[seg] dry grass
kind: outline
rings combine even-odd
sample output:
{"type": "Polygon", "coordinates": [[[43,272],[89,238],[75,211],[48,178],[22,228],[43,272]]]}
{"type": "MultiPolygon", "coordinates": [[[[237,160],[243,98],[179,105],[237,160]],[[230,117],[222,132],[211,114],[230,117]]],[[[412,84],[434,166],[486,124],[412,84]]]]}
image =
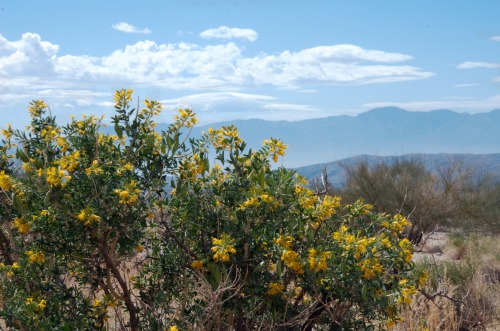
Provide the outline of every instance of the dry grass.
{"type": "Polygon", "coordinates": [[[440,235],[438,240],[428,242],[417,259],[417,268],[426,269],[430,276],[427,284],[421,293],[416,295],[412,304],[404,308],[402,312],[402,321],[394,329],[414,331],[429,330],[458,331],[473,330],[500,330],[500,248],[498,236],[458,235],[452,235],[447,239],[440,235]],[[436,245],[442,249],[436,250],[436,245]]]}

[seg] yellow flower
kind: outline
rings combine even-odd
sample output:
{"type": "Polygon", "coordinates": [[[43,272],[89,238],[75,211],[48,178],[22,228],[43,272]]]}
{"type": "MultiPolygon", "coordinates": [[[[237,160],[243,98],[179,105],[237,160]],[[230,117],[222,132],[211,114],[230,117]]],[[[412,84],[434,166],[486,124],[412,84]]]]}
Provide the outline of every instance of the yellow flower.
{"type": "Polygon", "coordinates": [[[46,300],[42,299],[38,305],[39,309],[43,310],[46,306],[46,300]]]}
{"type": "Polygon", "coordinates": [[[24,234],[28,233],[31,227],[31,223],[29,222],[25,219],[16,217],[13,222],[14,227],[15,227],[20,234],[24,234]]]}
{"type": "Polygon", "coordinates": [[[305,273],[304,272],[302,264],[300,260],[300,257],[298,253],[292,250],[285,250],[283,253],[281,258],[284,262],[284,264],[296,273],[301,274],[305,273]]]}
{"type": "Polygon", "coordinates": [[[259,205],[259,201],[254,197],[252,197],[248,199],[241,204],[240,205],[240,209],[245,209],[252,206],[257,206],[259,205]]]}
{"type": "Polygon", "coordinates": [[[126,89],[128,90],[123,89],[121,90],[117,90],[114,95],[114,99],[116,104],[119,105],[125,105],[132,100],[132,96],[133,90],[131,89],[126,89]]]}
{"type": "Polygon", "coordinates": [[[269,284],[269,288],[267,292],[267,294],[271,296],[274,295],[281,293],[284,289],[284,285],[279,283],[275,283],[273,282],[269,284]]]}
{"type": "Polygon", "coordinates": [[[201,270],[203,269],[203,265],[204,265],[202,261],[198,260],[194,260],[191,265],[193,269],[197,270],[201,270]]]}
{"type": "Polygon", "coordinates": [[[419,287],[421,287],[425,285],[427,280],[428,274],[427,272],[423,271],[420,275],[418,279],[418,283],[419,287]]]}
{"type": "Polygon", "coordinates": [[[0,189],[5,190],[3,191],[8,192],[11,188],[11,180],[9,175],[5,174],[5,171],[0,171],[0,189]]]}
{"type": "Polygon", "coordinates": [[[169,327],[169,331],[178,331],[178,329],[176,325],[171,326],[169,327]]]}
{"type": "Polygon", "coordinates": [[[29,305],[33,303],[33,298],[32,297],[28,297],[26,300],[26,305],[29,305]]]}
{"type": "Polygon", "coordinates": [[[276,244],[286,249],[290,249],[292,245],[293,241],[293,238],[290,236],[286,236],[280,235],[279,237],[273,240],[276,244]]]}
{"type": "Polygon", "coordinates": [[[98,222],[101,220],[100,216],[93,214],[93,210],[88,208],[88,209],[81,210],[79,214],[77,215],[77,219],[85,223],[83,224],[86,226],[92,225],[90,224],[97,222],[98,222]]]}
{"type": "Polygon", "coordinates": [[[119,203],[121,204],[125,204],[132,205],[138,202],[138,196],[141,191],[140,189],[136,188],[138,183],[134,180],[133,180],[129,183],[125,184],[125,185],[124,189],[115,189],[114,191],[119,197],[120,198],[119,203]]]}
{"type": "Polygon", "coordinates": [[[214,246],[210,249],[214,253],[213,257],[216,262],[228,262],[230,258],[230,254],[235,254],[236,252],[233,244],[235,240],[230,235],[223,233],[220,239],[212,238],[212,243],[214,246]]]}
{"type": "Polygon", "coordinates": [[[45,256],[43,252],[39,252],[33,251],[30,250],[25,253],[28,255],[28,259],[30,263],[34,263],[41,264],[45,263],[45,256]]]}

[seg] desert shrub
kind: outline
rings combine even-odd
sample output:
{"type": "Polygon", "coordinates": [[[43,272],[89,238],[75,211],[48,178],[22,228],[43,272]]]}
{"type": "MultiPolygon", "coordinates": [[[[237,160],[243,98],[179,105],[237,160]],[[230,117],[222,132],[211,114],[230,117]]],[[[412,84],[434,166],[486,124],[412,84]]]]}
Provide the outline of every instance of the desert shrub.
{"type": "Polygon", "coordinates": [[[377,211],[392,214],[398,213],[409,216],[413,225],[406,230],[406,236],[415,244],[419,243],[423,234],[433,231],[437,226],[446,224],[457,213],[450,201],[451,195],[443,194],[443,190],[437,178],[417,159],[403,160],[396,159],[391,163],[379,163],[372,166],[364,160],[353,166],[345,166],[346,176],[346,184],[339,194],[349,202],[361,197],[367,202],[373,204],[377,211]]]}
{"type": "Polygon", "coordinates": [[[407,216],[413,225],[405,230],[404,235],[416,245],[420,243],[423,235],[432,232],[441,227],[451,228],[486,233],[495,233],[499,231],[500,211],[500,186],[497,177],[487,174],[479,174],[471,168],[467,168],[464,164],[458,162],[446,167],[439,167],[433,172],[425,167],[423,163],[417,159],[400,159],[396,158],[391,162],[370,165],[365,159],[354,165],[343,165],[346,173],[346,181],[344,186],[336,190],[337,194],[343,197],[345,201],[352,202],[361,197],[368,203],[373,204],[377,211],[392,214],[399,213],[407,216]]]}
{"type": "Polygon", "coordinates": [[[271,164],[284,154],[285,144],[271,137],[258,151],[247,150],[234,125],[211,130],[198,139],[188,138],[188,132],[196,123],[194,112],[182,108],[166,131],[156,133],[153,118],[162,108],[158,102],[145,100],[143,109],[131,108],[132,90],[122,90],[115,93],[115,116],[111,119],[116,135],[103,132],[103,120],[92,115],[59,127],[42,101],[33,101],[29,107],[32,123],[27,132],[9,129],[4,131],[0,174],[1,212],[0,317],[10,329],[68,330],[73,329],[98,330],[108,328],[111,315],[118,323],[112,327],[125,330],[201,329],[348,330],[384,329],[398,321],[399,309],[410,302],[425,274],[412,272],[412,244],[406,239],[401,239],[401,230],[410,224],[403,216],[378,213],[360,200],[342,205],[338,197],[315,194],[293,171],[282,168],[272,170],[271,164]],[[16,148],[15,156],[7,154],[16,148]]]}

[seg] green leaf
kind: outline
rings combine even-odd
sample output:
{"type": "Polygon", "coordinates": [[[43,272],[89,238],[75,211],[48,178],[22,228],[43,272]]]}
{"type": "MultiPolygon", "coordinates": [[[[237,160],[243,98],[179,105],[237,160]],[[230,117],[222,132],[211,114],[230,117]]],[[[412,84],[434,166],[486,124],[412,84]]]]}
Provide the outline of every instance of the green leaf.
{"type": "Polygon", "coordinates": [[[253,273],[254,274],[256,274],[260,272],[265,264],[265,263],[266,262],[262,261],[254,268],[253,273]]]}
{"type": "Polygon", "coordinates": [[[147,149],[149,150],[153,149],[155,141],[155,137],[152,135],[151,135],[147,137],[146,142],[147,149]]]}
{"type": "Polygon", "coordinates": [[[122,139],[123,135],[123,132],[121,126],[117,123],[115,123],[114,128],[115,131],[119,139],[122,139]]]}
{"type": "Polygon", "coordinates": [[[16,211],[20,213],[23,213],[25,208],[22,202],[18,197],[17,195],[13,195],[13,206],[16,211]]]}
{"type": "Polygon", "coordinates": [[[367,300],[367,286],[368,285],[364,284],[361,291],[362,297],[362,299],[365,303],[367,300]]]}
{"type": "Polygon", "coordinates": [[[28,157],[22,150],[18,149],[17,149],[16,153],[16,157],[25,163],[29,162],[29,158],[28,157]]]}
{"type": "Polygon", "coordinates": [[[260,172],[258,178],[259,185],[262,187],[265,187],[265,176],[264,172],[260,172]]]}

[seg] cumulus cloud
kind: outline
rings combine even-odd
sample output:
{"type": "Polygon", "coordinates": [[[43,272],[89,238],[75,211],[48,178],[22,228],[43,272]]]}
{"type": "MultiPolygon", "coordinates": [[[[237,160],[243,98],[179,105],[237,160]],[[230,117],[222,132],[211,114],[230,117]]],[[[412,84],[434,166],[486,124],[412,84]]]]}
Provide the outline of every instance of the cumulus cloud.
{"type": "Polygon", "coordinates": [[[265,95],[242,93],[257,88],[273,87],[279,89],[291,89],[303,93],[315,93],[317,87],[324,85],[359,85],[423,79],[430,78],[434,74],[401,62],[412,60],[411,55],[364,48],[354,45],[326,45],[299,50],[294,52],[286,50],[276,54],[261,53],[247,57],[244,48],[230,41],[209,45],[202,45],[191,43],[159,43],[149,40],[143,40],[116,50],[104,56],[68,54],[60,55],[58,45],[42,39],[38,34],[24,33],[19,40],[10,41],[0,35],[0,94],[5,102],[0,107],[5,109],[13,104],[25,106],[30,99],[42,97],[53,106],[60,105],[69,108],[97,111],[109,102],[113,91],[118,88],[133,86],[138,90],[145,89],[180,91],[211,91],[211,93],[195,94],[176,101],[180,104],[185,103],[210,115],[218,108],[217,113],[226,111],[227,117],[236,110],[247,111],[260,118],[270,118],[274,116],[291,116],[295,119],[320,113],[314,107],[306,105],[286,104],[265,95]],[[98,91],[103,94],[93,94],[89,91],[98,91]]]}
{"type": "Polygon", "coordinates": [[[113,23],[112,28],[119,31],[127,33],[144,34],[150,34],[151,30],[147,28],[142,28],[142,29],[138,27],[125,22],[120,22],[115,24],[114,25],[113,23]]]}
{"type": "Polygon", "coordinates": [[[221,26],[217,28],[208,29],[200,33],[199,36],[204,39],[242,39],[253,42],[253,41],[257,40],[258,35],[256,31],[249,29],[232,28],[225,26],[221,26]]]}
{"type": "Polygon", "coordinates": [[[70,55],[58,56],[58,46],[43,40],[36,34],[26,33],[17,41],[9,41],[0,36],[0,80],[27,77],[32,85],[39,78],[46,84],[88,84],[119,85],[123,82],[136,85],[155,86],[177,90],[186,89],[241,89],[252,87],[269,85],[285,89],[295,89],[300,90],[320,84],[363,84],[404,81],[429,78],[434,74],[413,66],[396,64],[395,63],[411,60],[411,56],[405,54],[366,49],[353,45],[340,45],[320,46],[301,50],[296,52],[284,51],[277,55],[264,53],[251,57],[246,57],[240,47],[231,42],[214,45],[200,45],[188,43],[160,44],[149,40],[141,41],[117,50],[103,57],[95,57],[84,55],[70,55]]]}
{"type": "Polygon", "coordinates": [[[482,68],[486,68],[490,69],[495,68],[500,68],[500,64],[499,63],[481,62],[477,62],[467,61],[458,65],[457,68],[462,69],[467,69],[482,68]]]}

